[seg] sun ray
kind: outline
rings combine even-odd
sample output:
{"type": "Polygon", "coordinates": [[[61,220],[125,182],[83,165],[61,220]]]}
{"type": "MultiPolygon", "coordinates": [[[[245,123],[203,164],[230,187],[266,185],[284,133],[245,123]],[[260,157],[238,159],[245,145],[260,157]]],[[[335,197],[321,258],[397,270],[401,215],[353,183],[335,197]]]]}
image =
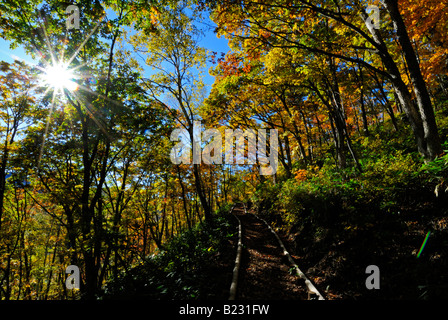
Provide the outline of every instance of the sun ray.
{"type": "Polygon", "coordinates": [[[40,164],[43,152],[45,146],[46,140],[48,134],[50,123],[52,116],[53,111],[54,109],[54,105],[56,94],[57,93],[53,92],[52,100],[51,102],[49,115],[48,115],[45,129],[42,143],[39,154],[37,166],[39,170],[40,168],[40,164]]]}
{"type": "Polygon", "coordinates": [[[88,92],[101,98],[105,99],[105,100],[114,104],[117,106],[122,106],[124,105],[120,102],[116,100],[110,98],[101,93],[96,92],[94,91],[90,88],[81,84],[79,84],[79,88],[83,90],[84,91],[88,92]]]}
{"type": "Polygon", "coordinates": [[[78,54],[79,52],[82,48],[87,42],[90,38],[96,31],[98,28],[104,17],[103,15],[96,24],[92,31],[90,32],[86,38],[75,51],[71,58],[68,60],[68,64],[70,64],[78,54]]]}
{"type": "MultiPolygon", "coordinates": [[[[85,100],[80,96],[79,97],[76,93],[72,93],[81,100],[83,101],[85,108],[88,114],[98,127],[109,140],[112,140],[112,138],[107,130],[97,117],[95,116],[90,108],[92,106],[91,103],[85,100]]],[[[73,106],[75,106],[73,101],[68,95],[67,97],[69,101],[70,101],[73,106]]]]}
{"type": "MultiPolygon", "coordinates": [[[[106,14],[103,15],[82,42],[68,59],[64,60],[66,49],[63,44],[60,54],[56,54],[55,50],[51,44],[49,35],[48,35],[45,24],[41,22],[42,18],[39,12],[39,24],[42,31],[44,43],[46,44],[50,59],[41,52],[33,43],[34,51],[41,59],[43,66],[35,66],[42,72],[41,81],[41,86],[47,86],[43,96],[44,98],[50,90],[54,90],[51,100],[50,111],[47,118],[43,139],[39,154],[38,163],[39,168],[48,136],[51,122],[58,96],[65,97],[69,103],[78,109],[79,105],[75,105],[76,101],[73,101],[72,97],[78,102],[82,103],[87,114],[95,123],[108,140],[113,140],[100,117],[99,110],[94,111],[93,105],[81,94],[77,90],[81,90],[103,98],[107,101],[116,105],[123,106],[120,102],[111,99],[104,95],[94,91],[89,87],[83,85],[72,80],[86,77],[86,75],[79,75],[74,73],[89,64],[88,60],[75,66],[71,67],[70,66],[78,55],[82,49],[98,29],[104,18],[108,19],[106,14]]],[[[65,35],[64,45],[68,36],[65,35]]]]}
{"type": "Polygon", "coordinates": [[[39,11],[38,10],[38,14],[40,19],[38,19],[38,24],[39,22],[40,27],[44,34],[45,41],[48,47],[51,58],[53,65],[57,64],[56,63],[56,60],[54,56],[54,53],[53,48],[49,40],[49,39],[48,35],[46,31],[46,27],[42,26],[40,20],[42,20],[42,17],[39,11]]]}
{"type": "MultiPolygon", "coordinates": [[[[17,93],[13,96],[10,98],[16,99],[22,97],[20,96],[28,95],[29,92],[34,90],[35,89],[39,88],[42,86],[39,84],[35,84],[37,85],[34,85],[28,89],[28,90],[17,93]]],[[[48,88],[45,92],[45,93],[48,92],[49,89],[48,88]]]]}
{"type": "Polygon", "coordinates": [[[88,62],[85,62],[80,64],[76,66],[75,66],[72,68],[71,69],[73,72],[76,71],[81,68],[88,65],[88,62]]]}

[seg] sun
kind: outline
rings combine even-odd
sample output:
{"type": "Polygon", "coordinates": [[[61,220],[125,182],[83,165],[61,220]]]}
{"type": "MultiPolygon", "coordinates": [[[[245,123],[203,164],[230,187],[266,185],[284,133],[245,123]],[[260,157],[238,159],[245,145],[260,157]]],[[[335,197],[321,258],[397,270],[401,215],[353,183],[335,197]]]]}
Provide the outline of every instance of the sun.
{"type": "Polygon", "coordinates": [[[44,85],[54,89],[57,91],[63,92],[64,89],[68,89],[70,91],[74,91],[78,89],[78,84],[72,80],[76,78],[72,70],[70,70],[66,64],[62,63],[56,63],[58,64],[51,65],[44,69],[43,70],[43,74],[41,78],[44,85]]]}

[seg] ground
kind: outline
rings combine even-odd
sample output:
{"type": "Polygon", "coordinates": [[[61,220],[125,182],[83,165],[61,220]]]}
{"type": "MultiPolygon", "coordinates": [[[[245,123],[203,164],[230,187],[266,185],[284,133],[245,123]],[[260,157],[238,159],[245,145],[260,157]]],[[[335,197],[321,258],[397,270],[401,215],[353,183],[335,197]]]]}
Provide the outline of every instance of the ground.
{"type": "Polygon", "coordinates": [[[243,228],[243,252],[238,294],[238,299],[251,300],[255,299],[264,300],[303,300],[307,298],[307,293],[304,286],[300,282],[300,278],[291,272],[291,266],[288,261],[279,245],[277,240],[264,223],[251,214],[245,214],[240,211],[238,215],[241,221],[243,228]]]}
{"type": "Polygon", "coordinates": [[[399,214],[389,215],[378,215],[378,220],[368,224],[341,229],[337,224],[317,235],[304,229],[299,233],[282,233],[284,242],[300,267],[327,299],[361,300],[370,299],[390,300],[441,299],[448,299],[448,224],[447,209],[443,200],[428,198],[432,201],[411,203],[402,206],[399,214]],[[370,265],[377,265],[380,270],[380,289],[367,290],[365,283],[367,277],[366,268],[370,265]],[[431,233],[421,255],[417,259],[417,254],[429,230],[431,233]]]}

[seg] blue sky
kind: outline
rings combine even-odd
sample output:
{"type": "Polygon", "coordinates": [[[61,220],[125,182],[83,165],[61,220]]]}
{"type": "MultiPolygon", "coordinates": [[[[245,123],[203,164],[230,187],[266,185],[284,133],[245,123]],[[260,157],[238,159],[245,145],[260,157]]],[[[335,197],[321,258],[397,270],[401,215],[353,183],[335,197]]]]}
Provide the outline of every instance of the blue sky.
{"type": "MultiPolygon", "coordinates": [[[[212,51],[214,51],[218,53],[217,57],[219,57],[221,52],[226,53],[230,50],[228,46],[228,40],[223,37],[219,38],[212,32],[208,32],[205,37],[200,44],[204,47],[212,51]]],[[[205,82],[211,85],[213,83],[214,79],[213,77],[208,75],[205,80],[205,82]]],[[[209,63],[208,63],[209,68],[213,64],[209,63]]]]}
{"type": "Polygon", "coordinates": [[[0,37],[0,59],[1,61],[12,62],[14,61],[14,57],[19,57],[20,59],[24,59],[30,62],[34,61],[30,58],[32,57],[27,56],[22,48],[19,48],[12,50],[9,47],[9,42],[4,40],[0,37]]]}
{"type": "MultiPolygon", "coordinates": [[[[226,53],[230,50],[228,46],[228,40],[223,37],[219,38],[216,35],[213,31],[213,27],[215,24],[211,20],[207,19],[205,21],[208,25],[212,26],[208,31],[205,31],[205,37],[200,41],[200,45],[211,51],[217,52],[219,57],[221,52],[226,53]]],[[[37,63],[30,56],[26,54],[22,48],[17,48],[12,51],[9,47],[9,42],[4,40],[0,38],[0,61],[13,62],[16,57],[24,60],[31,64],[37,63]]],[[[207,85],[209,91],[214,81],[214,77],[210,76],[207,71],[204,81],[207,85]]],[[[207,67],[209,68],[213,65],[207,61],[207,67]]]]}
{"type": "MultiPolygon", "coordinates": [[[[206,31],[205,36],[200,42],[201,46],[206,48],[211,51],[214,51],[218,53],[217,57],[219,57],[221,52],[226,53],[231,49],[228,46],[228,40],[222,35],[219,39],[210,27],[210,30],[206,31]]],[[[205,80],[206,83],[211,85],[215,79],[213,77],[208,75],[205,80]]],[[[209,19],[204,22],[214,28],[217,25],[209,19]]],[[[210,63],[208,63],[208,67],[210,67],[213,65],[210,63]]]]}

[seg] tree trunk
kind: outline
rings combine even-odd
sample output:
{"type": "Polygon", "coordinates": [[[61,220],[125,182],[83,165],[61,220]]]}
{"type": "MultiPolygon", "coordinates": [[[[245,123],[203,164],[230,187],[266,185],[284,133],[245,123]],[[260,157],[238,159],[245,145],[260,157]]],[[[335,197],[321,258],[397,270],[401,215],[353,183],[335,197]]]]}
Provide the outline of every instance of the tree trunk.
{"type": "MultiPolygon", "coordinates": [[[[200,200],[202,207],[204,211],[204,218],[206,222],[211,222],[212,220],[211,210],[203,187],[200,173],[199,164],[193,163],[193,171],[195,183],[195,188],[200,200]]],[[[187,121],[189,122],[189,126],[188,130],[193,151],[194,153],[196,149],[195,147],[196,142],[194,139],[193,125],[192,121],[187,121]]],[[[197,149],[200,150],[200,145],[197,149]]]]}
{"type": "MultiPolygon", "coordinates": [[[[359,70],[360,90],[360,99],[361,113],[363,122],[363,126],[364,132],[366,136],[369,136],[369,133],[367,116],[365,108],[364,95],[364,79],[361,65],[359,65],[359,70]]],[[[355,73],[356,75],[356,70],[355,73]]]]}
{"type": "Polygon", "coordinates": [[[399,11],[397,0],[384,0],[383,2],[390,15],[397,33],[398,40],[402,48],[409,72],[410,77],[415,95],[418,108],[422,122],[423,136],[421,139],[421,147],[424,153],[424,157],[426,161],[431,161],[442,152],[440,138],[438,132],[433,108],[429,93],[422,75],[416,54],[410,40],[403,20],[399,11]]]}
{"type": "Polygon", "coordinates": [[[429,94],[422,76],[415,52],[410,41],[406,28],[398,8],[398,4],[397,0],[382,0],[383,3],[390,15],[396,31],[398,39],[403,51],[416,97],[416,105],[414,105],[411,95],[406,85],[403,81],[400,71],[392,57],[391,57],[379,31],[367,22],[367,15],[363,13],[363,18],[366,22],[367,27],[378,47],[378,53],[384,64],[390,76],[391,81],[398,99],[406,114],[416,140],[419,153],[424,157],[425,161],[432,161],[441,151],[441,146],[431,102],[429,94]]]}
{"type": "Polygon", "coordinates": [[[182,201],[187,223],[188,229],[191,229],[192,225],[191,221],[190,220],[190,216],[188,210],[186,194],[184,183],[182,181],[182,177],[180,173],[180,169],[179,166],[176,166],[180,185],[181,185],[182,197],[182,201]]]}

